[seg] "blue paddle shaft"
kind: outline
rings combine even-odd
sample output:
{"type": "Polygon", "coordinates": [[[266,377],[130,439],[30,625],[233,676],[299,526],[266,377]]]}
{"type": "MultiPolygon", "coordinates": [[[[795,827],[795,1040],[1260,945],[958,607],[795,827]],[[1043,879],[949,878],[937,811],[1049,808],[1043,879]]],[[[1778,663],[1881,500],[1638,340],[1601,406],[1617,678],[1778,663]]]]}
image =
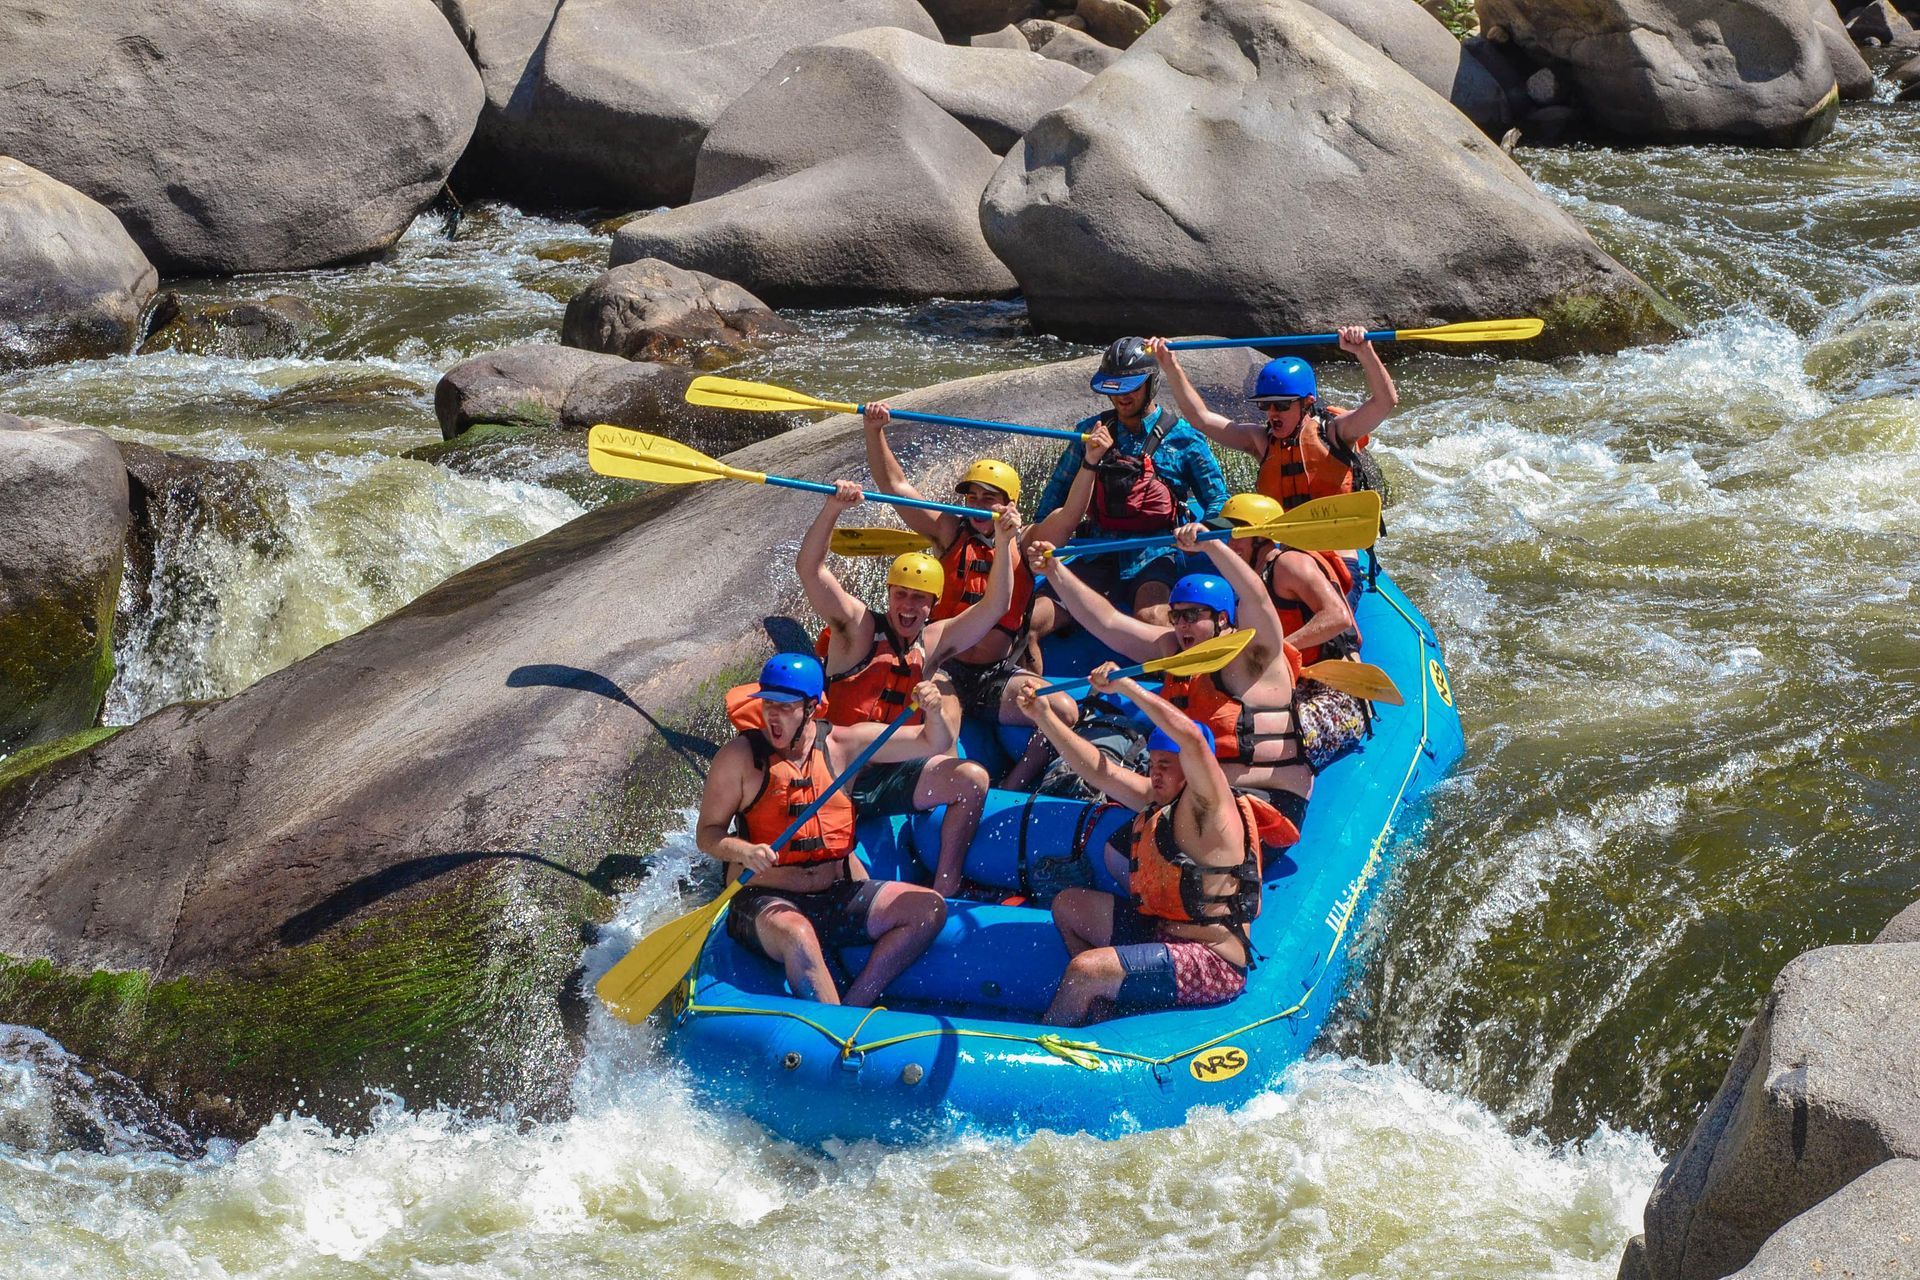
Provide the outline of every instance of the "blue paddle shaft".
{"type": "MultiPolygon", "coordinates": [[[[1175,545],[1175,538],[1171,535],[1153,535],[1126,539],[1069,543],[1054,550],[1052,558],[1064,560],[1076,557],[1175,545]]],[[[1232,539],[1238,530],[1210,530],[1198,536],[1197,541],[1212,541],[1232,539]]]]}
{"type": "MultiPolygon", "coordinates": [[[[1083,433],[1067,430],[1039,427],[988,420],[982,420],[897,409],[891,409],[891,416],[899,419],[931,424],[953,426],[1072,441],[1084,439],[1083,433]]],[[[864,412],[866,405],[857,406],[857,412],[864,412]]]]}
{"type": "MultiPolygon", "coordinates": [[[[777,851],[783,849],[832,797],[856,776],[882,747],[906,722],[917,709],[910,705],[898,714],[869,745],[856,755],[827,788],[799,814],[771,845],[777,851]]],[[[744,883],[753,873],[744,869],[738,881],[744,883]]]]}
{"type": "MultiPolygon", "coordinates": [[[[863,490],[863,497],[869,501],[928,510],[955,515],[970,519],[989,519],[993,513],[981,509],[958,505],[889,495],[863,490]]],[[[766,475],[763,482],[769,485],[823,494],[836,493],[835,485],[806,481],[780,476],[766,475]]]]}
{"type": "MultiPolygon", "coordinates": [[[[1243,347],[1279,347],[1329,345],[1338,344],[1338,333],[1309,334],[1231,339],[1193,339],[1168,342],[1169,350],[1195,350],[1243,347]]],[[[1365,336],[1368,341],[1390,341],[1396,339],[1398,330],[1367,331],[1365,336]]]]}
{"type": "MultiPolygon", "coordinates": [[[[1074,692],[1092,687],[1090,678],[1082,677],[1068,679],[1047,685],[1036,691],[1038,696],[1058,692],[1074,692]]],[[[1136,678],[1146,673],[1146,663],[1119,669],[1112,673],[1109,679],[1136,678]]]]}

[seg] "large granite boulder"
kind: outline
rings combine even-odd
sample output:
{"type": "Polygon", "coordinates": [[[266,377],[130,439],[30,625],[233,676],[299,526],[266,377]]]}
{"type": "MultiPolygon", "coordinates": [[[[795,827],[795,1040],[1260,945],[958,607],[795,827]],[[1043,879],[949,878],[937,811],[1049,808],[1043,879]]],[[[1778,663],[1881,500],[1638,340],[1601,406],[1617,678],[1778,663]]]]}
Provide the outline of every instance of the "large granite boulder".
{"type": "Polygon", "coordinates": [[[1568,69],[1581,107],[1592,126],[1628,139],[1685,143],[1719,141],[1755,145],[1800,146],[1819,140],[1831,127],[1837,106],[1836,77],[1818,24],[1803,0],[1585,0],[1577,5],[1555,0],[1478,0],[1482,31],[1514,41],[1537,62],[1568,69]]]}
{"type": "Polygon", "coordinates": [[[935,23],[915,0],[812,0],[804,4],[769,4],[761,0],[658,0],[642,6],[627,0],[570,0],[552,11],[538,38],[532,38],[538,10],[520,0],[501,0],[489,5],[456,0],[475,32],[497,33],[486,46],[500,62],[489,97],[500,101],[487,135],[488,153],[472,163],[481,188],[535,203],[644,207],[685,203],[692,194],[696,156],[709,129],[731,102],[795,47],[871,26],[898,26],[937,39],[935,23]]]}
{"type": "Polygon", "coordinates": [[[1872,70],[1854,43],[1846,24],[1830,0],[1806,0],[1809,12],[1813,18],[1843,101],[1871,100],[1874,93],[1874,78],[1872,70]]]}
{"type": "Polygon", "coordinates": [[[436,386],[434,398],[436,414],[445,440],[451,440],[479,424],[498,424],[520,429],[550,428],[558,424],[559,411],[574,383],[588,371],[625,364],[623,357],[551,344],[529,343],[488,352],[461,362],[447,371],[436,386]]]}
{"type": "Polygon", "coordinates": [[[1860,1176],[1835,1194],[1792,1220],[1772,1235],[1750,1262],[1729,1280],[1903,1280],[1920,1274],[1920,1160],[1891,1160],[1860,1176]]]}
{"type": "Polygon", "coordinates": [[[129,517],[127,473],[113,440],[98,430],[49,419],[27,419],[0,412],[0,514],[4,515],[5,536],[0,538],[0,755],[83,730],[95,724],[114,670],[111,640],[129,517]]]}
{"type": "Polygon", "coordinates": [[[1297,0],[1185,0],[1069,104],[1043,118],[1005,158],[983,196],[982,222],[989,243],[1018,277],[1036,327],[1087,340],[1175,330],[1229,334],[1317,333],[1349,319],[1398,328],[1487,316],[1543,316],[1548,332],[1533,350],[1608,349],[1672,332],[1648,286],[1605,253],[1496,146],[1450,105],[1341,25],[1297,0]]]}
{"type": "Polygon", "coordinates": [[[475,130],[452,175],[451,183],[463,200],[487,193],[526,198],[542,190],[547,179],[539,170],[538,159],[546,130],[535,108],[543,49],[562,0],[435,0],[477,69],[485,95],[475,130]]]}
{"type": "MultiPolygon", "coordinates": [[[[335,1123],[365,1119],[368,1085],[394,1085],[415,1106],[480,1101],[541,1115],[565,1108],[580,1048],[575,970],[583,925],[608,912],[607,894],[652,867],[680,870],[659,856],[663,832],[679,830],[724,726],[718,691],[762,662],[798,589],[768,548],[793,546],[820,509],[814,494],[722,483],[650,490],[457,575],[407,607],[220,702],[167,708],[102,743],[0,786],[0,1021],[42,1027],[75,1054],[134,1077],[195,1127],[242,1134],[292,1106],[335,1123]]],[[[903,408],[1069,423],[1094,408],[1086,359],[950,383],[897,398],[903,408]]],[[[839,416],[728,456],[741,467],[819,477],[864,476],[862,432],[854,417],[839,416]]],[[[900,422],[893,438],[914,473],[948,479],[978,438],[900,422]]],[[[1218,404],[1237,402],[1252,359],[1244,352],[1197,353],[1187,366],[1218,404]]],[[[1036,484],[1053,455],[1035,452],[1027,473],[1036,484]]]]}
{"type": "Polygon", "coordinates": [[[107,204],[160,271],[170,274],[258,272],[312,267],[385,250],[438,194],[474,127],[482,99],[481,79],[432,0],[335,0],[312,6],[262,4],[254,0],[199,0],[186,21],[179,6],[155,0],[103,0],[51,9],[39,0],[0,0],[0,148],[107,204]]]}
{"type": "Polygon", "coordinates": [[[1920,902],[1915,902],[1896,915],[1875,937],[1874,942],[1920,942],[1920,902]]]}
{"type": "Polygon", "coordinates": [[[1026,51],[945,45],[896,28],[873,28],[824,42],[864,50],[885,63],[929,99],[958,120],[998,154],[1004,154],[1043,114],[1066,103],[1092,78],[1082,69],[1026,51]]]}
{"type": "Polygon", "coordinates": [[[1121,51],[1094,38],[1081,30],[1044,19],[1030,19],[1017,24],[1017,28],[1026,36],[1033,51],[1048,59],[1062,62],[1096,76],[1118,59],[1121,51]]]}
{"type": "Polygon", "coordinates": [[[703,272],[686,270],[658,260],[642,259],[606,271],[567,303],[560,341],[569,346],[639,360],[672,360],[701,363],[712,357],[727,357],[766,338],[794,333],[795,327],[780,317],[746,289],[703,272]]]}
{"type": "Polygon", "coordinates": [[[1122,49],[1129,47],[1150,28],[1151,22],[1145,10],[1127,0],[1077,0],[1075,15],[1084,25],[1089,35],[1110,46],[1122,49]]]}
{"type": "Polygon", "coordinates": [[[995,166],[993,151],[880,57],[863,48],[829,42],[790,53],[727,109],[702,145],[692,205],[630,221],[613,237],[612,265],[655,258],[739,282],[775,306],[1005,296],[1015,283],[982,238],[977,211],[980,194],[995,166]]]}
{"type": "Polygon", "coordinates": [[[1646,1208],[1645,1264],[1651,1280],[1716,1280],[1748,1264],[1776,1230],[1888,1160],[1920,1158],[1920,952],[1920,942],[1822,948],[1802,954],[1786,966],[1745,1035],[1722,1085],[1684,1146],[1658,1180],[1646,1208]]]}
{"type": "Polygon", "coordinates": [[[138,339],[142,315],[157,287],[157,272],[110,211],[84,194],[8,156],[0,155],[0,368],[128,353],[138,339]]]}
{"type": "Polygon", "coordinates": [[[1309,5],[1337,21],[1452,104],[1483,130],[1497,136],[1511,121],[1506,96],[1492,72],[1464,49],[1463,45],[1434,16],[1414,0],[1305,0],[1309,5]]]}

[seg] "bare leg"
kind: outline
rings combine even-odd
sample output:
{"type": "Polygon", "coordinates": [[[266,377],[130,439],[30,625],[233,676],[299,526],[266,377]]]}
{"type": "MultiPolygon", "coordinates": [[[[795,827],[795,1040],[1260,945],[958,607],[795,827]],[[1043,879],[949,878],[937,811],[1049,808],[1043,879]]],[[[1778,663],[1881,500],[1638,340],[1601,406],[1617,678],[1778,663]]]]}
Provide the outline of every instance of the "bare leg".
{"type": "Polygon", "coordinates": [[[1116,899],[1110,894],[1097,890],[1071,885],[1063,890],[1053,899],[1052,916],[1070,956],[1075,958],[1090,948],[1106,947],[1112,940],[1116,899]]]}
{"type": "Polygon", "coordinates": [[[1103,946],[1078,953],[1069,963],[1059,987],[1043,1018],[1043,1022],[1050,1025],[1071,1026],[1083,1025],[1095,1000],[1115,998],[1125,978],[1125,971],[1116,949],[1103,946]]]}
{"type": "MultiPolygon", "coordinates": [[[[1024,752],[999,784],[1006,789],[1024,791],[1032,787],[1046,767],[1051,752],[1044,735],[1036,733],[1030,739],[1024,752]]],[[[1024,675],[1010,680],[1001,700],[999,709],[1000,723],[1004,725],[1030,725],[1033,721],[1016,705],[1015,696],[1024,686],[1042,683],[1039,677],[1024,675]]],[[[1055,694],[1048,697],[1047,702],[1067,725],[1078,723],[1079,707],[1069,694],[1055,694]]]]}
{"type": "Polygon", "coordinates": [[[867,922],[868,934],[875,941],[868,962],[847,990],[845,1004],[857,1007],[870,1007],[894,979],[925,952],[939,932],[946,918],[946,902],[936,893],[923,887],[896,882],[884,885],[876,892],[867,922]]]}
{"type": "Polygon", "coordinates": [[[801,912],[790,906],[775,902],[763,909],[755,921],[756,935],[765,952],[784,967],[789,986],[796,996],[834,1006],[842,1001],[812,926],[801,912]]]}
{"type": "Polygon", "coordinates": [[[967,850],[978,828],[991,778],[978,762],[960,760],[952,756],[938,756],[929,760],[914,795],[915,808],[924,811],[946,804],[941,831],[941,846],[933,882],[933,890],[944,898],[959,890],[967,850]]]}
{"type": "Polygon", "coordinates": [[[1134,596],[1133,613],[1136,618],[1153,625],[1165,626],[1169,624],[1168,607],[1171,594],[1171,585],[1156,581],[1148,581],[1140,584],[1134,596]]]}

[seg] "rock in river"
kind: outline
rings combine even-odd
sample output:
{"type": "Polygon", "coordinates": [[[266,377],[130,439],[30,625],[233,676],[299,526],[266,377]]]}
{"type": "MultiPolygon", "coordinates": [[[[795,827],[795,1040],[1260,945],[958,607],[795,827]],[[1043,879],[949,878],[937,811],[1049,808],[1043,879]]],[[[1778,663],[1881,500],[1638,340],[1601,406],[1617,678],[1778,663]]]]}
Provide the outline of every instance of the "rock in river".
{"type": "Polygon", "coordinates": [[[1036,327],[1089,340],[1173,330],[1227,334],[1317,333],[1349,319],[1396,328],[1479,317],[1537,315],[1547,320],[1547,335],[1534,349],[1609,349],[1673,332],[1650,288],[1609,256],[1461,113],[1344,27],[1296,0],[1185,0],[1066,106],[1042,118],[1002,163],[983,196],[982,221],[989,243],[1018,277],[1036,327]]]}
{"type": "Polygon", "coordinates": [[[568,302],[560,340],[568,346],[640,360],[699,362],[705,357],[728,356],[767,337],[790,334],[796,329],[744,288],[701,271],[689,271],[655,259],[644,259],[607,270],[568,302]]]}
{"type": "Polygon", "coordinates": [[[1815,142],[1831,128],[1837,104],[1836,76],[1808,0],[1602,0],[1570,5],[1557,0],[1478,0],[1482,30],[1501,29],[1537,62],[1568,67],[1581,104],[1595,126],[1625,138],[1686,143],[1717,141],[1755,145],[1800,146],[1815,142]]]}
{"type": "Polygon", "coordinates": [[[306,268],[362,256],[389,247],[439,191],[472,132],[483,99],[479,76],[432,0],[333,0],[317,5],[262,4],[252,0],[197,0],[187,21],[180,6],[152,0],[94,0],[78,5],[48,5],[38,0],[0,1],[0,148],[108,205],[158,269],[167,274],[232,273],[306,268]]]}
{"type": "Polygon", "coordinates": [[[558,424],[559,411],[574,383],[588,371],[625,364],[624,357],[544,343],[526,343],[486,353],[464,361],[448,370],[436,385],[433,401],[444,439],[448,441],[480,424],[499,424],[520,428],[552,427],[558,424]]]}
{"type": "Polygon", "coordinates": [[[0,155],[0,368],[128,353],[137,341],[142,315],[157,286],[156,272],[110,210],[84,194],[8,156],[0,155]]]}
{"type": "Polygon", "coordinates": [[[1448,101],[1482,129],[1496,136],[1511,122],[1506,96],[1492,72],[1475,58],[1433,15],[1413,0],[1306,0],[1311,6],[1333,18],[1448,101]]]}
{"type": "MultiPolygon", "coordinates": [[[[572,972],[585,922],[606,916],[608,892],[644,872],[665,831],[677,830],[723,727],[717,693],[765,658],[769,625],[790,639],[805,629],[776,615],[797,601],[789,556],[820,504],[817,496],[738,483],[665,488],[593,513],[452,578],[403,609],[220,702],[166,708],[108,740],[0,787],[0,1021],[42,1027],[76,1054],[134,1076],[198,1129],[244,1134],[292,1105],[336,1124],[365,1119],[367,1085],[394,1085],[416,1106],[489,1100],[544,1114],[565,1106],[579,1050],[572,972]]],[[[1067,424],[1093,409],[1089,359],[966,380],[899,397],[902,407],[1067,424]]],[[[862,430],[845,415],[728,456],[735,465],[810,477],[863,476],[862,430]]],[[[893,431],[904,460],[930,483],[952,483],[955,452],[981,440],[903,423],[893,431]]],[[[1202,352],[1188,366],[1222,404],[1241,395],[1249,356],[1202,352]]],[[[1027,459],[1033,481],[1052,458],[1027,459]]]]}
{"type": "Polygon", "coordinates": [[[1014,280],[988,248],[980,229],[977,201],[996,161],[991,149],[878,55],[858,46],[824,42],[789,54],[727,109],[701,146],[694,204],[630,221],[615,235],[611,256],[614,265],[651,257],[739,282],[776,306],[1003,296],[1014,291],[1014,280]]]}
{"type": "Polygon", "coordinates": [[[897,26],[937,38],[935,23],[914,0],[818,0],[773,5],[761,0],[658,0],[639,6],[628,0],[494,0],[443,0],[454,7],[494,61],[489,83],[490,126],[482,136],[488,151],[470,164],[480,186],[535,203],[644,207],[685,203],[693,190],[695,158],[708,131],[726,108],[790,50],[833,36],[873,26],[897,26]]]}
{"type": "Polygon", "coordinates": [[[5,537],[0,537],[0,754],[83,730],[95,723],[114,670],[111,639],[129,517],[128,478],[121,455],[111,439],[98,430],[49,419],[27,419],[0,412],[0,515],[4,516],[5,537]]]}

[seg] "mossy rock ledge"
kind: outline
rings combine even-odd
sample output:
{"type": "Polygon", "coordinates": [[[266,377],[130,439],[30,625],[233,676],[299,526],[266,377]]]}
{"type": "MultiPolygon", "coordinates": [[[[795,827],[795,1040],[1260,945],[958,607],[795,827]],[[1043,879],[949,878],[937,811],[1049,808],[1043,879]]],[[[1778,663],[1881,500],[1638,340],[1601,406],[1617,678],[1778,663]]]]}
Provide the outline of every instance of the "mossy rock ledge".
{"type": "MultiPolygon", "coordinates": [[[[664,491],[594,512],[458,575],[391,616],[219,702],[176,706],[0,782],[0,1021],[39,1027],[81,1056],[134,1078],[194,1133],[246,1136],[277,1112],[296,1110],[345,1127],[365,1122],[373,1090],[392,1089],[414,1106],[510,1104],[522,1114],[549,1115],[565,1107],[587,1006],[574,978],[584,937],[696,797],[700,775],[724,728],[717,693],[752,670],[775,642],[807,643],[807,630],[780,612],[797,602],[790,559],[819,499],[792,491],[718,484],[664,491]]],[[[902,407],[1065,424],[1099,407],[1087,387],[1090,359],[964,380],[898,398],[902,407]]],[[[738,466],[809,477],[865,476],[858,420],[842,415],[727,455],[738,466]]],[[[897,424],[892,435],[907,464],[937,489],[980,438],[897,424]]],[[[1238,403],[1253,356],[1218,351],[1188,361],[1203,389],[1223,406],[1238,403]]],[[[1036,478],[1051,452],[1014,452],[1036,478]]]]}

